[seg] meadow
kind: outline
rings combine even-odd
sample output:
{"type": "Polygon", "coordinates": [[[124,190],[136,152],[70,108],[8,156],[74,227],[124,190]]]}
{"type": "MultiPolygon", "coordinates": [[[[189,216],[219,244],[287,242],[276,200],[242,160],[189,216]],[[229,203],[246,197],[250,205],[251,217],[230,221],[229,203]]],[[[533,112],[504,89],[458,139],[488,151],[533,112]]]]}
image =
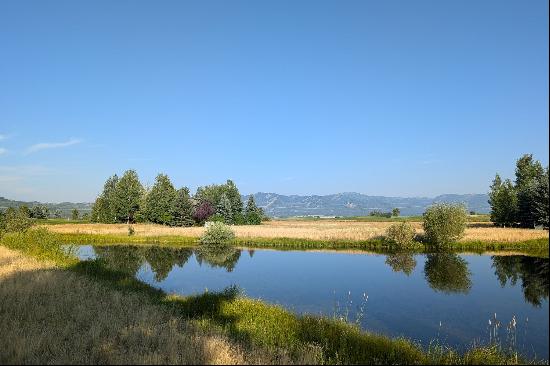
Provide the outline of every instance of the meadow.
{"type": "MultiPolygon", "coordinates": [[[[232,226],[238,240],[249,242],[260,241],[267,239],[273,242],[297,239],[302,239],[312,241],[346,241],[350,242],[371,241],[383,236],[393,221],[373,221],[328,219],[316,220],[298,220],[276,220],[265,222],[260,225],[254,225],[232,226]]],[[[531,240],[548,239],[548,231],[516,228],[502,228],[493,226],[490,222],[469,222],[464,236],[458,243],[482,242],[489,243],[507,243],[522,242],[531,240]]],[[[74,224],[66,224],[48,225],[48,229],[56,233],[65,234],[128,235],[128,224],[98,224],[86,223],[74,224]]],[[[204,233],[204,227],[174,227],[152,224],[133,224],[135,236],[144,238],[165,237],[181,237],[198,238],[204,233]]],[[[421,222],[414,221],[410,222],[420,236],[423,232],[421,222]]]]}

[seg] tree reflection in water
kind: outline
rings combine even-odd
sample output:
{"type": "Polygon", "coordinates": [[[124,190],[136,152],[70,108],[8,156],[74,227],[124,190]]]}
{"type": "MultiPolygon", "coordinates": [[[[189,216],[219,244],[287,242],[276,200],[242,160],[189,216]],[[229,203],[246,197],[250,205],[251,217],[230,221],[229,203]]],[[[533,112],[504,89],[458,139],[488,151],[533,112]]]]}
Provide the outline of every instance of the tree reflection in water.
{"type": "Polygon", "coordinates": [[[241,255],[241,251],[231,246],[212,247],[210,246],[198,246],[195,251],[195,255],[198,263],[201,264],[204,262],[215,268],[216,267],[225,268],[228,272],[232,272],[236,265],[241,255]]]}
{"type": "Polygon", "coordinates": [[[509,281],[511,285],[516,285],[517,281],[521,279],[521,284],[525,300],[536,307],[541,307],[543,300],[548,299],[549,293],[549,258],[542,258],[523,256],[492,256],[493,263],[492,266],[495,270],[495,274],[499,280],[503,288],[509,281]]]}
{"type": "Polygon", "coordinates": [[[412,253],[402,252],[404,253],[398,253],[388,254],[386,258],[385,263],[391,267],[394,272],[402,272],[408,276],[413,272],[416,267],[417,262],[412,253]]]}
{"type": "Polygon", "coordinates": [[[142,265],[148,262],[155,276],[155,280],[159,282],[164,280],[175,265],[182,267],[186,263],[193,253],[192,249],[186,248],[181,248],[177,249],[155,246],[148,247],[126,246],[95,246],[94,250],[100,260],[102,260],[108,268],[115,270],[120,271],[129,275],[135,276],[142,265]]]}
{"type": "Polygon", "coordinates": [[[468,293],[471,288],[472,283],[470,278],[471,274],[468,268],[468,264],[464,259],[453,253],[438,253],[436,254],[428,254],[425,264],[424,271],[425,277],[430,287],[436,291],[440,291],[448,294],[455,293],[468,293]]]}

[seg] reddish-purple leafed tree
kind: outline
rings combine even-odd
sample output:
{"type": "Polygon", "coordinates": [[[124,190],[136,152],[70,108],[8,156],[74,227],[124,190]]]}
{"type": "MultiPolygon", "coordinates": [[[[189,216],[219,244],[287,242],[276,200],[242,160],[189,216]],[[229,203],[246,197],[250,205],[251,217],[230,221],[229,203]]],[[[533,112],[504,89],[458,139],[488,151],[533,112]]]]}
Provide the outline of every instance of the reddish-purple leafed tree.
{"type": "Polygon", "coordinates": [[[197,221],[201,223],[205,221],[211,216],[215,213],[215,208],[207,201],[202,201],[196,209],[195,212],[194,216],[197,221]]]}

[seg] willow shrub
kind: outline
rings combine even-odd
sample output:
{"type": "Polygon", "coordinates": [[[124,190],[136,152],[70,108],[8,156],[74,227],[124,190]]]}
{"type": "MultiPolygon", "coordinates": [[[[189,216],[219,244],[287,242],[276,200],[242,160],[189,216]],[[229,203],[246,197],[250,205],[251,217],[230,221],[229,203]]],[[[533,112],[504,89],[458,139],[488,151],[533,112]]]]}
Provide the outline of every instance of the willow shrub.
{"type": "Polygon", "coordinates": [[[423,226],[425,233],[425,238],[428,243],[438,247],[445,246],[461,238],[464,234],[468,216],[465,206],[461,204],[437,203],[428,208],[424,214],[423,219],[423,226]]]}
{"type": "Polygon", "coordinates": [[[206,226],[206,230],[199,240],[201,245],[204,245],[212,247],[219,247],[228,246],[232,244],[235,237],[233,230],[227,225],[222,222],[209,222],[204,226],[206,226]]]}
{"type": "Polygon", "coordinates": [[[406,222],[401,222],[399,223],[395,223],[388,227],[386,231],[386,240],[396,246],[401,247],[406,247],[410,246],[413,242],[416,233],[412,225],[406,222]]]}

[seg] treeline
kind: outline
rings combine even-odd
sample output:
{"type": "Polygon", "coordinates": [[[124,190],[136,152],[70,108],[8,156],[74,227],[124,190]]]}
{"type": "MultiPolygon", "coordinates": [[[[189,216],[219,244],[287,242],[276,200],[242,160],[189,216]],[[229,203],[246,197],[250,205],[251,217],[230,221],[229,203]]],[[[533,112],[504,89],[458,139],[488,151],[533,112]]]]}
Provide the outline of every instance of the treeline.
{"type": "MultiPolygon", "coordinates": [[[[4,212],[12,216],[16,210],[19,214],[30,219],[45,219],[54,218],[59,219],[64,218],[62,211],[58,209],[53,211],[49,209],[46,205],[36,205],[29,208],[27,205],[21,205],[16,208],[14,207],[10,207],[4,212]]],[[[85,220],[89,220],[89,213],[85,213],[81,215],[77,209],[73,209],[69,217],[73,220],[78,220],[80,219],[85,220]]],[[[69,218],[66,215],[65,218],[69,218]]]]}
{"type": "Polygon", "coordinates": [[[507,226],[532,228],[538,225],[548,229],[549,223],[549,172],[548,165],[545,169],[540,162],[534,160],[532,154],[526,154],[516,161],[515,180],[513,183],[510,179],[503,180],[497,173],[490,188],[489,198],[489,203],[491,207],[491,221],[500,226],[507,226]]]}
{"type": "Polygon", "coordinates": [[[134,170],[128,170],[119,178],[116,174],[108,178],[104,185],[103,191],[97,198],[92,208],[91,221],[105,223],[124,223],[147,222],[173,226],[187,226],[202,225],[207,221],[220,221],[228,224],[243,225],[247,224],[254,225],[260,224],[265,217],[263,210],[256,205],[252,195],[244,206],[238,188],[230,179],[224,184],[214,184],[198,188],[192,197],[187,186],[176,189],[167,175],[163,174],[158,175],[153,186],[149,189],[145,188],[141,183],[137,174],[134,170]]]}
{"type": "Polygon", "coordinates": [[[395,208],[390,212],[383,212],[379,210],[374,210],[369,213],[369,216],[378,217],[382,217],[386,218],[397,217],[400,215],[400,210],[399,208],[395,208]]]}

